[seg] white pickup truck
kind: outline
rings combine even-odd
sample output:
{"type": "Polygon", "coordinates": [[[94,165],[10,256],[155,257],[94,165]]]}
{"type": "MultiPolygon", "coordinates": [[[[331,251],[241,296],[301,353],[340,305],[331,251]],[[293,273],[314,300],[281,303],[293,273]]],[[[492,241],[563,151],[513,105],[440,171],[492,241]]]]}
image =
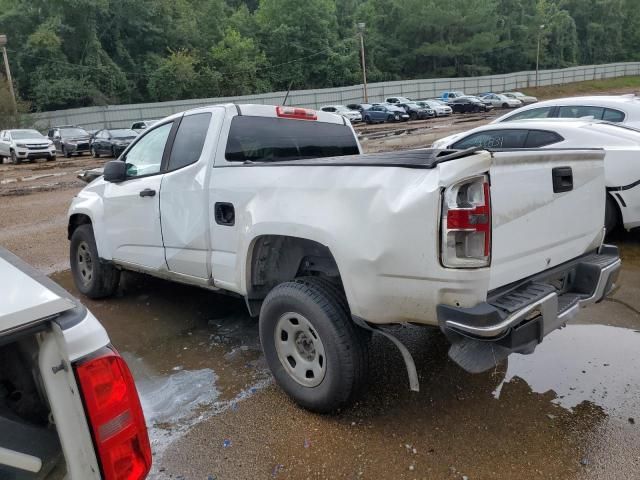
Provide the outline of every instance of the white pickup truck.
{"type": "Polygon", "coordinates": [[[107,297],[117,290],[121,270],[132,270],[175,281],[244,296],[251,315],[259,316],[260,337],[266,359],[279,385],[299,404],[314,411],[332,411],[353,399],[366,377],[370,330],[380,331],[400,348],[407,366],[411,388],[418,389],[415,365],[406,347],[379,326],[402,323],[439,327],[451,342],[450,357],[469,371],[484,371],[513,352],[528,353],[549,333],[564,324],[583,305],[601,300],[611,289],[620,265],[617,248],[603,245],[605,197],[602,150],[542,150],[505,152],[421,150],[362,155],[352,127],[340,116],[301,108],[229,104],[197,109],[167,117],[143,133],[117,160],[107,163],[103,173],[73,198],[68,221],[71,266],[78,290],[91,297],[107,297]]]}
{"type": "Polygon", "coordinates": [[[144,418],[135,385],[125,361],[111,346],[106,331],[92,314],[63,289],[4,249],[0,248],[0,279],[3,286],[0,295],[0,480],[143,480],[151,467],[151,451],[144,418]]]}

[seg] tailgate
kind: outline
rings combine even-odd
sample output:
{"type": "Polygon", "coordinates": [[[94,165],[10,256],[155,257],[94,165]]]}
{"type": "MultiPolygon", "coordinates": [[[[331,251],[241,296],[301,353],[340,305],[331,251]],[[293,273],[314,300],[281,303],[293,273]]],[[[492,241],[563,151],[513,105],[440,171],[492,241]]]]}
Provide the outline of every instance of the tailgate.
{"type": "Polygon", "coordinates": [[[522,279],[572,259],[598,247],[602,239],[605,207],[604,150],[546,150],[524,151],[494,152],[490,171],[492,212],[492,252],[490,290],[522,279]]]}

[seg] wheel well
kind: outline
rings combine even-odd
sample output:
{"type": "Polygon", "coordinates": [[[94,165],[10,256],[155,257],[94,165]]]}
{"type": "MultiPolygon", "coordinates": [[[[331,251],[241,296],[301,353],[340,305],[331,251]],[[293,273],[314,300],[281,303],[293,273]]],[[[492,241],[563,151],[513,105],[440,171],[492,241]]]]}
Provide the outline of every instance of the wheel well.
{"type": "Polygon", "coordinates": [[[69,218],[68,229],[68,239],[70,240],[74,232],[80,225],[87,224],[91,225],[92,223],[90,217],[84,214],[74,214],[69,218]]]}
{"type": "Polygon", "coordinates": [[[283,282],[290,281],[299,276],[322,276],[340,282],[340,274],[335,260],[328,247],[311,240],[295,237],[276,235],[266,235],[256,239],[250,252],[249,270],[247,280],[247,305],[252,316],[258,315],[262,302],[272,288],[283,282]]]}

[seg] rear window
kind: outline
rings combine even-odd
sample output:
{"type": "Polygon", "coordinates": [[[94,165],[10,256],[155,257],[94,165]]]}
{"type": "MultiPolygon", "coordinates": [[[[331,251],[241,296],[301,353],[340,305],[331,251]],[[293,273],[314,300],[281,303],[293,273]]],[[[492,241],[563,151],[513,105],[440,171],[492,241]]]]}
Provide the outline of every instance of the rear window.
{"type": "Polygon", "coordinates": [[[525,144],[525,148],[537,148],[550,145],[564,140],[562,136],[554,132],[549,131],[537,130],[530,130],[527,137],[525,144]]]}
{"type": "Polygon", "coordinates": [[[614,109],[606,108],[605,109],[603,116],[603,120],[612,122],[616,123],[621,122],[623,122],[625,118],[625,114],[622,112],[614,109]]]}
{"type": "Polygon", "coordinates": [[[275,118],[269,117],[237,116],[232,119],[225,156],[228,161],[239,162],[247,161],[262,162],[288,161],[297,159],[352,155],[359,154],[357,142],[349,126],[312,121],[275,118]]]}
{"type": "Polygon", "coordinates": [[[559,109],[558,117],[563,118],[573,118],[592,117],[595,119],[601,119],[604,111],[604,107],[586,106],[560,106],[559,109]]]}

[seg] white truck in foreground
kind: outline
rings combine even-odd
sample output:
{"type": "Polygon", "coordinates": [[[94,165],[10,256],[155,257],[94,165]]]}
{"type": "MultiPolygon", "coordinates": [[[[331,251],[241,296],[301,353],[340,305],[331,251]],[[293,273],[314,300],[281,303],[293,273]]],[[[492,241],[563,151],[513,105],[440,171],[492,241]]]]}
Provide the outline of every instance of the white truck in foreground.
{"type": "Polygon", "coordinates": [[[450,357],[469,371],[484,371],[513,352],[530,353],[548,333],[561,326],[584,305],[601,300],[611,289],[621,264],[616,247],[603,245],[605,199],[602,150],[461,151],[421,150],[362,155],[352,127],[340,116],[301,108],[228,104],[196,109],[166,118],[143,133],[117,160],[105,164],[104,175],[94,180],[74,198],[69,211],[68,230],[72,271],[78,290],[91,297],[107,297],[117,290],[121,270],[132,270],[175,281],[244,296],[251,315],[257,316],[264,355],[279,385],[299,404],[314,411],[332,411],[353,399],[366,377],[370,330],[379,331],[393,341],[403,353],[412,389],[419,388],[413,357],[400,341],[379,327],[401,323],[439,327],[451,342],[450,357]]]}
{"type": "Polygon", "coordinates": [[[143,480],[151,467],[151,449],[137,391],[125,360],[111,347],[106,331],[92,314],[58,285],[0,247],[0,277],[3,287],[0,293],[0,480],[143,480]]]}

